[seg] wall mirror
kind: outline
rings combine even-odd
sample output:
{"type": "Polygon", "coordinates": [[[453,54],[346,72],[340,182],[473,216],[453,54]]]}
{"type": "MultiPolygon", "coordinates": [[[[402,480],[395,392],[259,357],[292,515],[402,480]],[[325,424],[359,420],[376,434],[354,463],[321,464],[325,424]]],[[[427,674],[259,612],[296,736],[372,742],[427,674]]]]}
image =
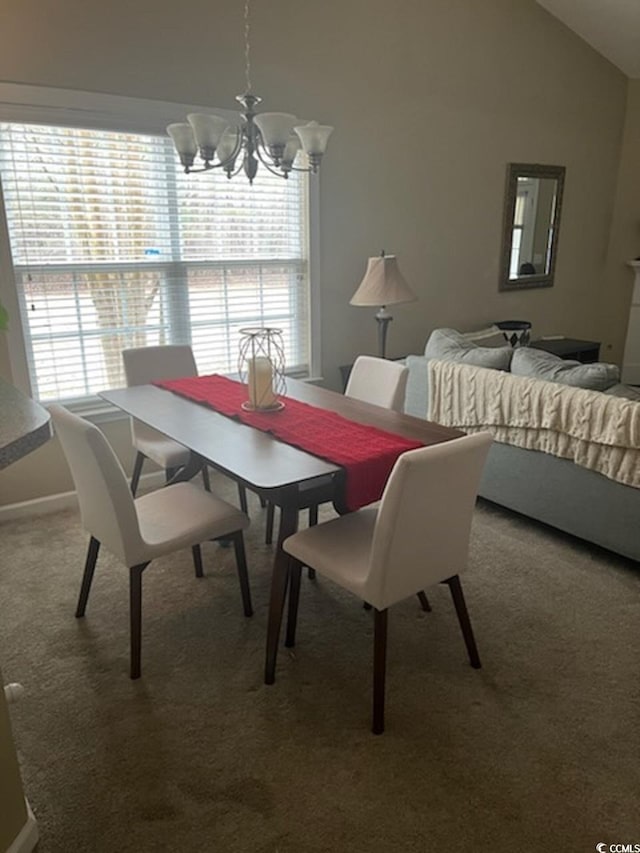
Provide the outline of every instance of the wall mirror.
{"type": "Polygon", "coordinates": [[[534,164],[511,163],[508,167],[502,244],[501,267],[499,289],[504,291],[509,290],[552,286],[558,245],[565,167],[534,164]]]}

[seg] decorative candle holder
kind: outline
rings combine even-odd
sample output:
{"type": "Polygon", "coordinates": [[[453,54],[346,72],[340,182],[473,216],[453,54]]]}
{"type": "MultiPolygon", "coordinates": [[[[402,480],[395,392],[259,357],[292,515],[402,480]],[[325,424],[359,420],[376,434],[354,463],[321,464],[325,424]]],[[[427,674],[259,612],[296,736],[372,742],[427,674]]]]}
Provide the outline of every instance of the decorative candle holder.
{"type": "Polygon", "coordinates": [[[284,404],[278,397],[286,392],[284,349],[281,330],[273,328],[242,328],[240,332],[241,338],[239,352],[238,371],[241,381],[247,385],[249,400],[242,404],[243,409],[249,411],[278,411],[284,408],[284,404]]]}

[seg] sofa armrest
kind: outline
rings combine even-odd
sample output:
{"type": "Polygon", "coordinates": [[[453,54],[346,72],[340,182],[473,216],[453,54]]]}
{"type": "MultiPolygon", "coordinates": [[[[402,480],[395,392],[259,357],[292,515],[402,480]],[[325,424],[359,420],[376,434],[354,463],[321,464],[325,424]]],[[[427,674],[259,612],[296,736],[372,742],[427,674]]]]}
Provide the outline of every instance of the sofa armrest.
{"type": "Polygon", "coordinates": [[[406,364],[409,369],[405,399],[405,413],[418,417],[428,418],[428,367],[429,359],[423,356],[409,355],[406,359],[406,364]]]}

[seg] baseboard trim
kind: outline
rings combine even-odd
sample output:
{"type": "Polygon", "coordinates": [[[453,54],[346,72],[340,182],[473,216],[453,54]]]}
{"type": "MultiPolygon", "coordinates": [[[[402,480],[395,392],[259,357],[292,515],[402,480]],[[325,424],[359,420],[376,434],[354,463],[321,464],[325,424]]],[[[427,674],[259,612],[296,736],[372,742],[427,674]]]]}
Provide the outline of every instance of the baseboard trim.
{"type": "Polygon", "coordinates": [[[56,494],[43,497],[22,502],[10,504],[0,507],[0,521],[10,521],[32,516],[49,514],[71,508],[77,507],[77,497],[75,491],[56,494]]]}
{"type": "MultiPolygon", "coordinates": [[[[40,515],[44,515],[68,509],[77,509],[78,505],[76,491],[69,491],[17,503],[0,506],[0,523],[40,515]]],[[[144,475],[140,479],[140,485],[142,489],[160,487],[164,482],[164,474],[161,470],[144,475]]]]}
{"type": "Polygon", "coordinates": [[[6,852],[7,853],[31,853],[39,839],[39,834],[36,820],[27,800],[25,799],[28,815],[27,820],[23,827],[6,852]]]}

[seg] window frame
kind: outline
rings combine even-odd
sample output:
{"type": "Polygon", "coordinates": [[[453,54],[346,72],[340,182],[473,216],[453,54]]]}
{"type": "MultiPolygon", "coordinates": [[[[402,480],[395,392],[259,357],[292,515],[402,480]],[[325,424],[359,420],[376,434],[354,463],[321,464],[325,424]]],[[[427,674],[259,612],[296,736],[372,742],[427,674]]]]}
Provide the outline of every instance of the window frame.
{"type": "MultiPolygon", "coordinates": [[[[0,82],[0,121],[23,123],[45,124],[101,130],[163,135],[168,124],[191,112],[214,112],[235,121],[238,113],[216,107],[169,102],[0,82]]],[[[15,386],[28,395],[32,394],[28,363],[28,355],[20,318],[19,298],[14,273],[1,184],[0,185],[0,299],[8,311],[10,320],[6,333],[12,382],[15,386]]],[[[319,247],[320,243],[318,177],[311,176],[308,185],[308,233],[306,237],[308,246],[310,367],[309,380],[319,380],[321,361],[321,335],[319,247]]],[[[95,420],[107,420],[122,416],[110,406],[88,398],[69,407],[95,420]]],[[[203,180],[195,175],[193,180],[203,180]]]]}

